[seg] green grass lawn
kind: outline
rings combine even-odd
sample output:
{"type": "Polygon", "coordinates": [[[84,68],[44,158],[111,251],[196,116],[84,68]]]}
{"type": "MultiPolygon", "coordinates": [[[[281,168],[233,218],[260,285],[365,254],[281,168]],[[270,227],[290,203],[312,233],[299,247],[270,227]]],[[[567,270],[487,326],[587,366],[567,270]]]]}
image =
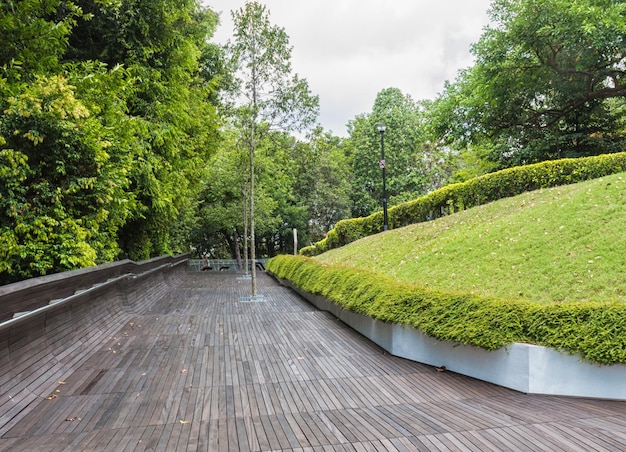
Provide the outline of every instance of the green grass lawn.
{"type": "Polygon", "coordinates": [[[417,224],[368,237],[316,257],[320,261],[369,269],[415,285],[505,298],[530,300],[545,303],[581,301],[626,301],[626,172],[587,182],[537,191],[491,203],[430,222],[417,224]]]}

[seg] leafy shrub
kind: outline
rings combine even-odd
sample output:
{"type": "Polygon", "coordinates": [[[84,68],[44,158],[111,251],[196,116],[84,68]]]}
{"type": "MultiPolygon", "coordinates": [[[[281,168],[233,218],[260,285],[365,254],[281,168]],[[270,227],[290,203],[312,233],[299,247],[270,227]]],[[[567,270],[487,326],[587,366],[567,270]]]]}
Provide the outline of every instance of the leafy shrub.
{"type": "Polygon", "coordinates": [[[280,279],[288,280],[304,291],[322,296],[346,309],[386,322],[409,325],[434,338],[476,346],[489,350],[497,349],[515,342],[527,342],[577,354],[590,361],[603,364],[626,363],[626,305],[615,303],[579,303],[544,305],[533,302],[482,297],[471,294],[440,291],[406,284],[366,270],[323,264],[307,257],[283,255],[270,259],[266,269],[280,279]]]}
{"type": "MultiPolygon", "coordinates": [[[[618,153],[575,159],[565,159],[512,168],[485,175],[460,183],[449,185],[417,199],[389,208],[389,227],[393,229],[416,223],[427,221],[504,198],[515,196],[529,191],[576,183],[626,171],[626,153],[618,153]]],[[[367,217],[339,221],[324,240],[301,250],[301,255],[314,256],[331,249],[343,246],[366,236],[382,232],[382,212],[377,212],[367,217]]]]}

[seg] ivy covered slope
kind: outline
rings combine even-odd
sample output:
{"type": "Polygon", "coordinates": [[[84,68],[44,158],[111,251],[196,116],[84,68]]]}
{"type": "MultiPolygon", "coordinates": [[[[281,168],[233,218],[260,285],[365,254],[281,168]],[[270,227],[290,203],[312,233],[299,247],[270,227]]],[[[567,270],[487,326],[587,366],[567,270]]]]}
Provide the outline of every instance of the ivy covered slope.
{"type": "Polygon", "coordinates": [[[624,279],[626,234],[626,172],[581,183],[540,190],[501,200],[441,218],[370,236],[313,258],[280,256],[268,262],[268,270],[309,292],[322,295],[346,308],[384,321],[410,325],[435,338],[495,349],[517,342],[534,343],[578,354],[590,361],[605,364],[626,363],[626,283],[624,279]]]}

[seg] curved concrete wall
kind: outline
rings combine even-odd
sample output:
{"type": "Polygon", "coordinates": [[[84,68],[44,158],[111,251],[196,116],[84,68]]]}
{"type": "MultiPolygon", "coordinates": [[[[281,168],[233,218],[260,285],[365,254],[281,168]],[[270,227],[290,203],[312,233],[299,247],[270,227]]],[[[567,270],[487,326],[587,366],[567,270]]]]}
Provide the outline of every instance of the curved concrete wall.
{"type": "Polygon", "coordinates": [[[383,323],[366,316],[348,311],[318,295],[312,295],[301,290],[288,281],[278,280],[284,285],[291,288],[318,308],[329,312],[386,350],[393,355],[434,366],[444,366],[448,370],[526,393],[626,400],[626,365],[603,366],[584,361],[580,356],[562,353],[553,349],[529,344],[515,343],[506,348],[490,351],[467,345],[437,340],[407,326],[383,323]]]}

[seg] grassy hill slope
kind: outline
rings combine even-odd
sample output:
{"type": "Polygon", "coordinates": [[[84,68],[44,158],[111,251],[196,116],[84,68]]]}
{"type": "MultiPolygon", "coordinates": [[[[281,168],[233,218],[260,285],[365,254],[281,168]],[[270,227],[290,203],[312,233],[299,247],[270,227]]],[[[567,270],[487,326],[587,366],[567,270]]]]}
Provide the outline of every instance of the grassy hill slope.
{"type": "Polygon", "coordinates": [[[479,295],[536,301],[544,303],[582,301],[626,301],[626,172],[578,184],[537,191],[491,203],[430,222],[417,224],[365,238],[346,246],[326,252],[315,259],[320,261],[368,269],[418,286],[472,293],[479,295]]]}

